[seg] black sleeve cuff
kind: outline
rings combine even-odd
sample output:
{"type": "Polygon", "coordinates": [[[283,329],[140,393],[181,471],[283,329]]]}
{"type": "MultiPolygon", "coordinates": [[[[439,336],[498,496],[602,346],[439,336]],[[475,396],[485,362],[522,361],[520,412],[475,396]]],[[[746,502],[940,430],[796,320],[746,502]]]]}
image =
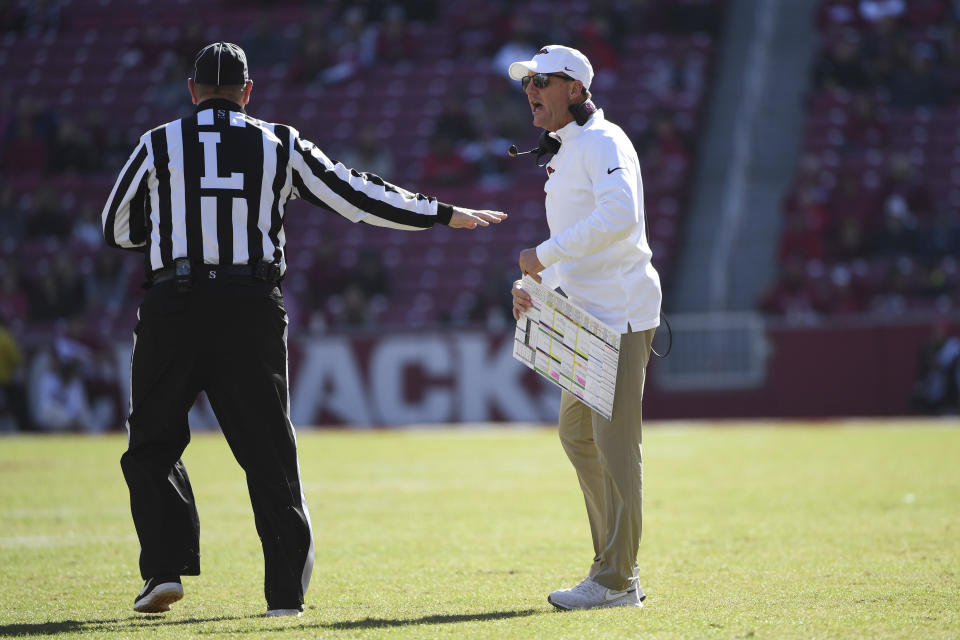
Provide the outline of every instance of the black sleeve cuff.
{"type": "Polygon", "coordinates": [[[440,202],[438,202],[436,221],[437,224],[449,225],[453,214],[453,205],[440,202]]]}

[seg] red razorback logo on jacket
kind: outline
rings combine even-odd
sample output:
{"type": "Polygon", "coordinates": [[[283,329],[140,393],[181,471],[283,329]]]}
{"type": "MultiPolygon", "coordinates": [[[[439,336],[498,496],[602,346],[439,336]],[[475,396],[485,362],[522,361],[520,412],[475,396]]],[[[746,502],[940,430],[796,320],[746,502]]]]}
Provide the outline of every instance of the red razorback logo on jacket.
{"type": "Polygon", "coordinates": [[[542,48],[536,55],[546,54],[548,53],[548,49],[546,48],[542,48]]]}

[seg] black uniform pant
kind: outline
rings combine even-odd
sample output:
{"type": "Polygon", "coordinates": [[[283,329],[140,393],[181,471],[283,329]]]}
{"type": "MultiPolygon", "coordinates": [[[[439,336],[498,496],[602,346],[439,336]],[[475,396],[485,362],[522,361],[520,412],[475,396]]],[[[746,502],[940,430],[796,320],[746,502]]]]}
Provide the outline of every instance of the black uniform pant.
{"type": "Polygon", "coordinates": [[[174,281],[161,282],[148,290],[139,311],[132,361],[129,445],[120,462],[130,493],[132,515],[141,545],[140,568],[144,580],[160,574],[199,575],[199,521],[191,485],[181,456],[190,439],[187,414],[200,391],[205,391],[235,458],[244,470],[265,561],[265,595],[269,609],[300,607],[313,566],[313,545],[309,516],[300,483],[295,434],[289,418],[286,333],[287,321],[280,290],[254,278],[221,278],[196,282],[190,291],[179,292],[174,281]]]}

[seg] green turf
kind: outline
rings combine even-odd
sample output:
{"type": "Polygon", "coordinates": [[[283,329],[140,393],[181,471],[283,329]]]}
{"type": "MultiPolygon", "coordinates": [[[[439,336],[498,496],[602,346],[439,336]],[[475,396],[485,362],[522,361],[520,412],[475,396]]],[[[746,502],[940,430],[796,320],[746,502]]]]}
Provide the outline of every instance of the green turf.
{"type": "Polygon", "coordinates": [[[185,579],[186,598],[165,616],[136,616],[130,606],[141,585],[137,569],[138,550],[119,464],[125,437],[0,438],[0,637],[127,638],[241,637],[258,638],[960,638],[960,429],[932,423],[865,425],[846,423],[841,426],[658,426],[645,430],[645,531],[640,553],[641,581],[649,596],[644,609],[557,613],[544,601],[548,591],[580,581],[592,558],[585,514],[577,482],[551,429],[382,432],[301,432],[300,459],[316,537],[317,563],[302,619],[263,619],[262,560],[242,475],[220,435],[197,435],[185,456],[200,508],[203,576],[185,579]]]}

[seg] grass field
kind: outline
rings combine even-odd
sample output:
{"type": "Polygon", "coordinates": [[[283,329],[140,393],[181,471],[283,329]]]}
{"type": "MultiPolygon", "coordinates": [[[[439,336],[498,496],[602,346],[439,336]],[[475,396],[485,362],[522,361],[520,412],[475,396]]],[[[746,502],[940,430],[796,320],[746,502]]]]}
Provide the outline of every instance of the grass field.
{"type": "Polygon", "coordinates": [[[0,439],[0,637],[125,638],[665,638],[960,638],[960,432],[955,423],[847,423],[836,425],[654,425],[645,430],[645,528],[640,554],[641,582],[648,595],[645,608],[558,613],[544,599],[549,591],[581,580],[592,557],[580,489],[552,429],[513,429],[370,432],[300,432],[300,460],[316,538],[317,561],[304,615],[299,619],[263,619],[262,559],[242,475],[220,435],[197,435],[185,456],[201,514],[203,575],[185,580],[186,597],[164,616],[137,616],[130,608],[141,583],[137,568],[138,551],[119,463],[126,437],[16,437],[0,439]]]}

